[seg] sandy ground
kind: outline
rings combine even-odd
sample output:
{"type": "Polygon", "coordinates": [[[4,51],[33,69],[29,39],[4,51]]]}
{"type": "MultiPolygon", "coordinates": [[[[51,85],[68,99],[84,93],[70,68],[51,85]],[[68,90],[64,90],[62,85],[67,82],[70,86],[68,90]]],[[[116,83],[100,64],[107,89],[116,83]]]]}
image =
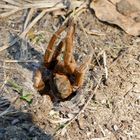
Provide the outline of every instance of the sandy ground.
{"type": "MultiPolygon", "coordinates": [[[[0,94],[3,96],[0,100],[8,102],[4,105],[0,104],[0,111],[4,111],[11,103],[11,107],[8,114],[1,116],[0,123],[0,139],[5,140],[48,140],[52,139],[59,140],[134,140],[140,140],[140,70],[140,37],[133,37],[128,35],[118,27],[109,25],[101,22],[97,19],[92,11],[88,11],[80,15],[76,29],[74,41],[75,48],[74,55],[79,65],[82,62],[84,57],[89,54],[88,47],[89,45],[93,46],[94,54],[89,70],[85,78],[85,83],[80,92],[80,98],[73,97],[73,100],[57,103],[53,103],[47,94],[42,96],[33,88],[33,74],[35,70],[41,62],[44,51],[52,35],[59,27],[62,19],[53,17],[52,15],[46,15],[36,24],[27,38],[28,42],[27,49],[25,49],[20,40],[14,45],[5,50],[0,52],[0,87],[1,85],[0,94]],[[13,80],[24,89],[33,94],[33,100],[31,104],[29,104],[25,101],[19,98],[14,102],[15,98],[19,97],[19,93],[6,83],[6,80],[13,80]],[[105,73],[99,69],[103,68],[103,52],[106,52],[107,60],[108,78],[106,82],[107,83],[101,82],[98,89],[94,92],[94,89],[91,90],[91,85],[96,85],[100,76],[105,73]],[[95,94],[90,102],[76,120],[71,123],[65,130],[60,128],[65,127],[66,120],[73,117],[78,112],[88,99],[91,94],[95,94]],[[25,58],[22,53],[26,51],[26,58],[31,60],[38,60],[39,63],[32,62],[28,63],[13,63],[3,62],[2,60],[12,59],[13,60],[21,60],[21,57],[25,58]],[[85,34],[80,26],[82,22],[84,29],[99,33],[97,35],[85,34]],[[56,133],[58,129],[61,130],[59,134],[56,133]],[[78,105],[75,104],[79,101],[78,105]]],[[[19,13],[19,16],[12,16],[9,18],[0,21],[0,45],[2,45],[4,41],[8,41],[14,38],[22,28],[24,20],[19,13]]]]}

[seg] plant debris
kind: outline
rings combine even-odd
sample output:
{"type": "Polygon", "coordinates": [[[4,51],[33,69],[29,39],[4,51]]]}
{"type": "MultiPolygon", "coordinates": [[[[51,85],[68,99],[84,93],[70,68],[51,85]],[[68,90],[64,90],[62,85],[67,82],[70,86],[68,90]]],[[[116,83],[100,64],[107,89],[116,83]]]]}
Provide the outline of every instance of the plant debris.
{"type": "Polygon", "coordinates": [[[25,100],[26,101],[30,104],[32,101],[33,97],[34,96],[22,87],[19,85],[14,81],[9,80],[8,83],[12,88],[14,90],[19,93],[21,99],[25,100]]]}
{"type": "Polygon", "coordinates": [[[117,25],[122,28],[125,32],[131,35],[136,36],[140,35],[140,1],[138,0],[116,0],[118,1],[110,0],[93,0],[90,5],[90,7],[94,10],[97,17],[98,18],[102,21],[117,25]]]}

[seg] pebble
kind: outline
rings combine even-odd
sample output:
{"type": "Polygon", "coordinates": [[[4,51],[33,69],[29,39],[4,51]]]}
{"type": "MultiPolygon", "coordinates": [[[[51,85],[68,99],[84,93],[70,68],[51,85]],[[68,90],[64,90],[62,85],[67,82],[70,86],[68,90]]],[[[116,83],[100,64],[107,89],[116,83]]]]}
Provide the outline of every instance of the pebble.
{"type": "Polygon", "coordinates": [[[136,84],[133,88],[133,91],[137,93],[140,93],[140,85],[136,84]]]}
{"type": "Polygon", "coordinates": [[[10,123],[13,125],[17,124],[19,121],[19,119],[15,119],[10,123]]]}
{"type": "Polygon", "coordinates": [[[78,120],[79,127],[82,131],[85,127],[85,121],[83,117],[80,117],[78,120]]]}
{"type": "Polygon", "coordinates": [[[119,129],[117,125],[114,125],[112,126],[115,132],[116,131],[119,129]]]}

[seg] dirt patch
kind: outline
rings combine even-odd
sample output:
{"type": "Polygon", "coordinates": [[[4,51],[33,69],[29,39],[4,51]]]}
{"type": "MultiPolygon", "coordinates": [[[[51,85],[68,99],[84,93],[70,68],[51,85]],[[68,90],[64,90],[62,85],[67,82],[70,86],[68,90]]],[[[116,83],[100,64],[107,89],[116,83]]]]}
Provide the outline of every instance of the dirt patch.
{"type": "MultiPolygon", "coordinates": [[[[0,75],[1,95],[8,99],[10,101],[19,94],[12,89],[8,84],[3,85],[7,78],[15,81],[34,95],[33,102],[29,104],[23,100],[19,99],[13,104],[14,108],[21,113],[15,113],[16,115],[9,118],[5,117],[0,121],[0,138],[3,139],[46,139],[72,139],[77,140],[82,139],[84,140],[97,138],[107,140],[119,139],[126,140],[136,140],[140,139],[140,120],[139,116],[140,112],[139,108],[140,106],[140,78],[139,80],[140,72],[140,38],[129,36],[116,26],[111,26],[101,22],[96,18],[92,11],[88,11],[81,15],[76,30],[75,38],[74,42],[76,47],[75,53],[75,57],[78,63],[80,64],[85,56],[88,55],[88,46],[92,45],[96,56],[100,51],[101,55],[97,58],[102,66],[102,51],[105,50],[107,57],[108,79],[106,84],[101,83],[96,93],[90,92],[89,91],[91,84],[96,84],[99,75],[104,73],[98,69],[99,68],[94,55],[91,66],[87,74],[84,86],[79,94],[84,95],[82,98],[80,95],[80,102],[75,107],[75,102],[79,101],[79,98],[71,101],[68,101],[56,104],[52,103],[48,95],[40,96],[32,86],[32,80],[34,71],[41,63],[30,62],[32,63],[5,63],[1,61],[0,75]],[[91,93],[95,94],[90,103],[81,115],[73,122],[67,128],[65,133],[63,132],[58,135],[54,135],[56,131],[64,126],[65,122],[79,111],[80,107],[84,104],[88,97],[91,93]],[[79,23],[83,23],[84,28],[91,31],[97,31],[103,34],[94,36],[89,34],[86,37],[79,23]]],[[[37,32],[39,33],[35,35],[36,39],[30,36],[28,48],[28,59],[42,61],[43,50],[45,50],[49,40],[50,40],[51,36],[61,23],[59,18],[55,18],[50,15],[45,15],[33,29],[33,33],[37,32]],[[42,37],[36,43],[37,37],[42,37]]],[[[14,36],[9,35],[9,31],[13,34],[19,30],[22,24],[22,20],[17,16],[16,21],[14,16],[4,21],[0,21],[0,29],[1,31],[0,36],[2,41],[10,39],[14,36]],[[7,24],[10,19],[14,27],[11,28],[12,24],[7,24]]],[[[20,41],[16,44],[5,51],[0,52],[0,60],[9,59],[20,59],[21,46],[20,41]]]]}

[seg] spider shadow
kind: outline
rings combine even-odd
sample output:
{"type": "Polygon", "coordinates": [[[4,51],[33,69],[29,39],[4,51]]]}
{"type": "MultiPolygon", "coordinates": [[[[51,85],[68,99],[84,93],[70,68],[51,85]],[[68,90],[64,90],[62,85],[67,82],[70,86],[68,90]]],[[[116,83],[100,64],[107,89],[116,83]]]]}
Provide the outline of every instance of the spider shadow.
{"type": "Polygon", "coordinates": [[[10,102],[9,100],[4,97],[0,97],[0,139],[5,140],[17,139],[20,140],[36,139],[43,140],[53,140],[53,137],[45,132],[43,132],[43,130],[33,123],[32,117],[30,113],[26,113],[16,109],[15,108],[10,102]],[[6,113],[2,115],[3,112],[10,107],[10,110],[6,113]]]}

